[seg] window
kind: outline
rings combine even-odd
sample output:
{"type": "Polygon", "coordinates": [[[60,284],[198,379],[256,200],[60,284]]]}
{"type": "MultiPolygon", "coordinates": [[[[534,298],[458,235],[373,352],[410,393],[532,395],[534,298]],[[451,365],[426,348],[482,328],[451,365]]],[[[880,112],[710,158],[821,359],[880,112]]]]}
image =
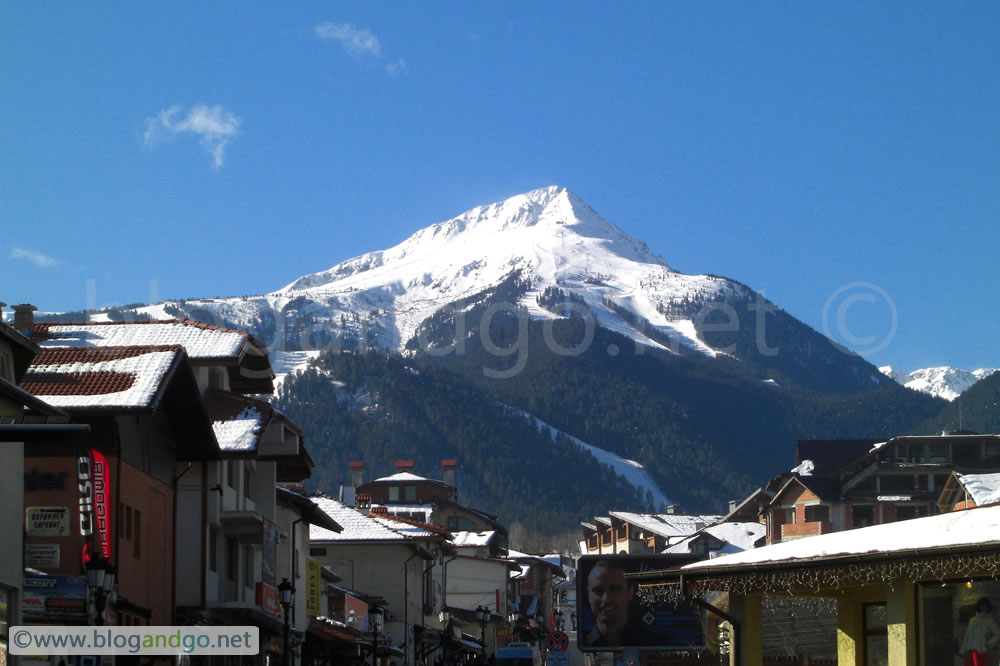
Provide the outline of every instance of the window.
{"type": "Polygon", "coordinates": [[[225,389],[223,371],[221,368],[209,368],[208,375],[208,386],[212,389],[225,389]]]}
{"type": "Polygon", "coordinates": [[[906,520],[918,517],[928,516],[928,507],[925,505],[898,505],[896,508],[896,520],[906,520]]]}
{"type": "Polygon", "coordinates": [[[400,488],[395,486],[389,487],[389,501],[398,502],[400,499],[400,488]]]}
{"type": "Polygon", "coordinates": [[[811,505],[805,507],[805,518],[806,522],[830,522],[829,507],[825,505],[811,505]]]}
{"type": "Polygon", "coordinates": [[[244,496],[249,499],[252,499],[252,473],[249,465],[244,464],[243,484],[244,496]]]}
{"type": "Polygon", "coordinates": [[[132,539],[133,510],[131,506],[126,506],[124,514],[125,518],[125,522],[124,537],[127,541],[132,539]]]}
{"type": "Polygon", "coordinates": [[[236,489],[236,461],[232,459],[226,460],[226,467],[227,485],[231,488],[236,489]]]}
{"type": "Polygon", "coordinates": [[[5,355],[0,354],[0,377],[9,381],[12,382],[14,381],[13,373],[10,370],[10,364],[5,355]]]}
{"type": "Polygon", "coordinates": [[[852,507],[852,523],[854,528],[869,526],[874,524],[874,509],[872,505],[858,505],[852,507]]]}
{"type": "Polygon", "coordinates": [[[450,516],[447,520],[447,529],[450,531],[474,531],[477,529],[475,523],[465,516],[450,516]]]}
{"type": "Polygon", "coordinates": [[[327,554],[327,549],[324,547],[310,547],[309,553],[311,557],[325,557],[327,554]]]}
{"type": "Polygon", "coordinates": [[[141,552],[140,546],[141,544],[141,513],[137,508],[134,512],[134,530],[133,553],[135,558],[140,558],[141,552]]]}
{"type": "Polygon", "coordinates": [[[405,486],[405,497],[406,501],[416,501],[416,486],[405,486]]]}
{"type": "Polygon", "coordinates": [[[218,530],[215,526],[210,526],[208,532],[208,561],[209,569],[213,572],[217,572],[217,552],[218,530]]]}
{"type": "Polygon", "coordinates": [[[238,567],[238,553],[237,542],[234,537],[226,537],[226,578],[231,581],[235,581],[238,567]]]}
{"type": "Polygon", "coordinates": [[[865,661],[865,666],[886,666],[888,662],[888,655],[887,608],[886,604],[864,604],[865,661]]]}
{"type": "Polygon", "coordinates": [[[254,552],[253,547],[248,545],[244,549],[245,574],[244,579],[244,583],[245,587],[254,587],[254,552]]]}

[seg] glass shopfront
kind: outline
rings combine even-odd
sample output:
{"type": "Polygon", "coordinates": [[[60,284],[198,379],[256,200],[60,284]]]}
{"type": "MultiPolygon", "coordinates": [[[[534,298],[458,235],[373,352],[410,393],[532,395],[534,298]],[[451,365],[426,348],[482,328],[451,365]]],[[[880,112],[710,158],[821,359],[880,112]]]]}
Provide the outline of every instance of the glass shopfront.
{"type": "Polygon", "coordinates": [[[971,580],[962,582],[930,583],[920,585],[919,597],[921,648],[921,663],[930,666],[998,666],[1000,662],[1000,629],[998,609],[1000,602],[1000,581],[990,580],[971,580]]]}

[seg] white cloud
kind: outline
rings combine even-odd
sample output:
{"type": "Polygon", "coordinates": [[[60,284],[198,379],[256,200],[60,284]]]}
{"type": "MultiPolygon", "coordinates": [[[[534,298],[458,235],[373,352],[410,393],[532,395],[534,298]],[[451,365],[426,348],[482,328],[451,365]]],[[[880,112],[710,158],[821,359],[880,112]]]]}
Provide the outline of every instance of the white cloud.
{"type": "Polygon", "coordinates": [[[356,58],[367,56],[379,57],[381,52],[381,46],[379,38],[366,29],[360,29],[351,24],[337,24],[330,22],[325,22],[315,27],[316,34],[323,39],[331,39],[340,43],[345,52],[356,58]]]}
{"type": "Polygon", "coordinates": [[[161,141],[170,140],[182,134],[193,134],[199,137],[201,145],[212,155],[215,168],[223,165],[225,148],[231,139],[238,134],[242,119],[230,112],[220,105],[210,106],[198,103],[185,113],[182,107],[176,105],[160,111],[156,116],[147,119],[146,128],[143,138],[145,146],[152,146],[161,141]]]}
{"type": "Polygon", "coordinates": [[[391,75],[395,76],[401,74],[405,72],[407,68],[407,64],[403,58],[399,58],[396,62],[391,62],[386,65],[386,71],[391,75]]]}
{"type": "Polygon", "coordinates": [[[14,247],[10,254],[10,259],[23,259],[31,262],[35,264],[39,267],[46,268],[52,267],[58,264],[58,261],[41,253],[19,247],[14,247]]]}

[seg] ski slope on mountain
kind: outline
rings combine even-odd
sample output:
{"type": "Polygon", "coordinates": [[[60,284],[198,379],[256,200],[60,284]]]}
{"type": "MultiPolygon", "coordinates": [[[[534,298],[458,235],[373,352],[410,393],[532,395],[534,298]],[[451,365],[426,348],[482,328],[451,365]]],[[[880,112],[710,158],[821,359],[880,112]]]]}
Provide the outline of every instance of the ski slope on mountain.
{"type": "Polygon", "coordinates": [[[627,482],[652,496],[655,510],[659,511],[662,507],[672,504],[646,470],[643,465],[635,461],[626,459],[593,445],[589,444],[550,425],[526,412],[504,405],[506,409],[521,416],[534,425],[539,431],[548,433],[554,442],[558,441],[558,437],[562,436],[577,446],[593,455],[599,462],[611,468],[616,474],[625,478],[627,482]]]}

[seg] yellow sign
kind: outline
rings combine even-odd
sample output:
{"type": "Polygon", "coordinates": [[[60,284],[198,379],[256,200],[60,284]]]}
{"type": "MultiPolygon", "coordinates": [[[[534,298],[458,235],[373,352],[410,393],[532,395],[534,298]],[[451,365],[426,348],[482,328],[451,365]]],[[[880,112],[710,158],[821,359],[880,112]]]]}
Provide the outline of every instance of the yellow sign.
{"type": "Polygon", "coordinates": [[[312,559],[308,559],[306,569],[306,611],[308,616],[321,616],[325,615],[321,606],[321,566],[319,561],[312,559]]]}

